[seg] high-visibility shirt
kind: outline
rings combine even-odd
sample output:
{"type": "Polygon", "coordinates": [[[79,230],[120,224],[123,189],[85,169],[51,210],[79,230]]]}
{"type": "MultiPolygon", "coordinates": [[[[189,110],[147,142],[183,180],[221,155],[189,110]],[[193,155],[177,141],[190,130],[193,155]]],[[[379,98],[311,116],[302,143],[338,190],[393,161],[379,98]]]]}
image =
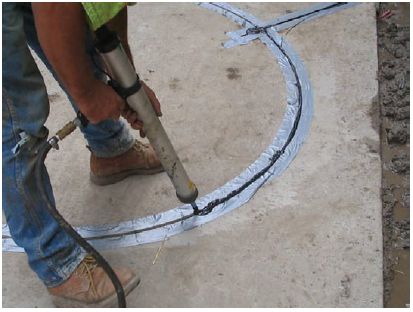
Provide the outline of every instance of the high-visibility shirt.
{"type": "Polygon", "coordinates": [[[92,30],[94,31],[109,21],[117,15],[127,4],[127,2],[82,2],[82,5],[88,17],[89,23],[92,30]]]}

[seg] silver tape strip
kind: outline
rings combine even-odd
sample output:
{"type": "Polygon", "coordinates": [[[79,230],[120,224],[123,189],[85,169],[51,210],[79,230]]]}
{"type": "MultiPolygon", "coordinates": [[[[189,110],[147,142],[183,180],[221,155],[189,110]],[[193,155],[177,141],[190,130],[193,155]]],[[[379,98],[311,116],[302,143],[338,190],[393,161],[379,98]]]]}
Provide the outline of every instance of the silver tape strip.
{"type": "MultiPolygon", "coordinates": [[[[221,187],[197,200],[198,207],[203,207],[212,200],[225,196],[233,190],[238,188],[269,164],[269,160],[273,154],[284,146],[295,127],[295,134],[286,148],[284,153],[278,160],[267,172],[238,195],[218,206],[209,214],[205,216],[194,216],[181,222],[171,224],[138,234],[122,235],[123,233],[160,225],[191,214],[193,208],[189,205],[185,205],[157,214],[127,221],[116,224],[107,224],[95,226],[83,226],[76,229],[80,235],[86,238],[96,238],[88,240],[94,247],[100,250],[139,245],[163,240],[167,238],[211,221],[227,213],[249,201],[259,188],[269,180],[283,173],[297,154],[309,131],[312,117],[313,98],[310,83],[304,65],[290,46],[273,29],[266,35],[261,35],[260,40],[268,47],[280,66],[286,82],[287,92],[287,105],[283,120],[275,138],[257,160],[238,176],[221,187]],[[109,238],[98,238],[110,235],[117,235],[117,237],[109,238]],[[301,104],[299,100],[301,94],[301,104]],[[294,125],[298,119],[298,124],[294,125]]],[[[243,26],[253,26],[261,23],[257,18],[226,3],[201,3],[200,6],[219,13],[243,26]]],[[[23,252],[22,248],[18,247],[11,238],[7,225],[3,225],[3,251],[16,252],[23,252]]]]}
{"type": "Polygon", "coordinates": [[[354,2],[350,3],[322,3],[311,6],[304,10],[296,11],[280,17],[268,22],[257,21],[253,26],[248,25],[244,28],[236,31],[225,33],[231,38],[223,46],[228,48],[240,45],[248,44],[251,41],[260,38],[261,33],[255,34],[248,34],[247,32],[255,27],[270,28],[278,32],[312,20],[320,17],[338,12],[338,11],[352,7],[358,4],[354,2]]]}
{"type": "Polygon", "coordinates": [[[312,6],[307,9],[301,11],[297,11],[283,16],[265,24],[265,26],[271,26],[269,25],[280,24],[271,28],[278,32],[287,29],[303,22],[307,22],[320,17],[335,13],[342,10],[358,5],[358,3],[352,2],[350,3],[325,3],[319,4],[312,6]],[[336,4],[339,5],[334,7],[328,8],[331,6],[336,4]],[[300,16],[308,14],[308,15],[300,18],[300,16]]]}

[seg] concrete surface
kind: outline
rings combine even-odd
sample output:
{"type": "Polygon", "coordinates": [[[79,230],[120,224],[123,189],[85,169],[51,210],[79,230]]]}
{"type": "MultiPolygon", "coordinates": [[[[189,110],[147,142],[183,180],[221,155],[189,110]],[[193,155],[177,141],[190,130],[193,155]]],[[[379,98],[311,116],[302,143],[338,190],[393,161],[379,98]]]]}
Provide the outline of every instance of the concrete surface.
{"type": "MultiPolygon", "coordinates": [[[[382,251],[379,140],[374,117],[377,83],[376,26],[374,4],[364,4],[297,26],[286,37],[303,61],[308,71],[314,92],[314,118],[308,139],[287,171],[280,177],[261,188],[249,203],[213,222],[166,240],[154,265],[154,260],[161,243],[120,249],[103,253],[113,265],[129,265],[141,273],[142,283],[127,299],[129,307],[382,307],[382,251]]],[[[275,60],[265,46],[256,40],[245,46],[225,49],[220,45],[228,39],[223,32],[239,29],[237,25],[216,13],[200,8],[193,4],[161,4],[149,3],[130,8],[130,38],[135,61],[141,75],[156,92],[161,102],[164,115],[162,121],[193,180],[197,183],[201,196],[222,185],[249,165],[271,141],[282,119],[286,103],[285,83],[275,60]]],[[[173,189],[166,175],[130,178],[115,185],[101,188],[93,185],[88,180],[88,153],[82,136],[78,131],[61,144],[61,150],[52,152],[47,161],[59,209],[73,225],[112,223],[170,209],[178,205],[173,189]]],[[[42,284],[28,267],[25,254],[3,253],[3,307],[52,307],[51,302],[42,284]]],[[[45,75],[51,100],[51,114],[48,126],[52,132],[74,116],[64,95],[46,72],[45,75]]],[[[272,19],[291,10],[304,8],[311,4],[281,3],[241,3],[236,5],[263,20],[272,19]]]]}

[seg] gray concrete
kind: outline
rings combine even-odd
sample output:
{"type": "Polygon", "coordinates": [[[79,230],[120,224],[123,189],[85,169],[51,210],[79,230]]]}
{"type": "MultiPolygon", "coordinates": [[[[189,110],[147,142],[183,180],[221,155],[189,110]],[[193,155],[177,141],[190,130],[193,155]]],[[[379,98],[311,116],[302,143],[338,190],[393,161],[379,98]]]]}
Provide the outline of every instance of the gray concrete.
{"type": "MultiPolygon", "coordinates": [[[[374,118],[377,83],[376,27],[374,4],[362,5],[300,25],[290,32],[286,38],[296,50],[308,70],[314,93],[314,118],[308,139],[289,168],[282,176],[263,187],[248,204],[213,222],[166,240],[154,265],[154,260],[161,243],[119,249],[104,253],[113,265],[128,265],[140,272],[143,282],[128,298],[129,307],[382,307],[382,251],[379,140],[374,118]]],[[[239,29],[236,24],[217,14],[190,4],[140,4],[130,10],[131,45],[140,74],[156,92],[161,101],[164,114],[162,120],[190,175],[203,195],[220,186],[240,172],[253,161],[270,142],[281,122],[286,103],[285,85],[280,69],[266,47],[257,40],[245,46],[225,49],[220,45],[228,39],[223,32],[239,29]]],[[[169,209],[179,205],[167,175],[130,178],[115,185],[101,188],[93,185],[88,180],[88,152],[81,134],[77,132],[63,142],[60,151],[51,153],[47,162],[60,211],[74,224],[98,224],[126,220],[169,209]]],[[[51,301],[41,283],[27,266],[25,254],[4,253],[3,258],[3,307],[52,307],[51,301]]],[[[51,115],[48,121],[49,128],[54,131],[73,115],[65,96],[45,72],[51,101],[51,115]]],[[[280,3],[241,3],[240,7],[263,20],[272,19],[290,10],[304,8],[310,4],[280,3]]]]}

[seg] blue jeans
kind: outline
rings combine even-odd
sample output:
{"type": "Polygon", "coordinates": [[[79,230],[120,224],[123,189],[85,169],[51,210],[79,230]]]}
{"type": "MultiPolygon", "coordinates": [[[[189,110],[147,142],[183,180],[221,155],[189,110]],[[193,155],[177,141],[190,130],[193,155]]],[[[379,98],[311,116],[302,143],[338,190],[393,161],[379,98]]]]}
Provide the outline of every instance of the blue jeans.
{"type": "MultiPolygon", "coordinates": [[[[62,229],[48,212],[46,205],[38,194],[34,173],[37,148],[47,139],[48,130],[44,125],[49,113],[49,103],[44,81],[30,52],[28,45],[33,49],[56,78],[56,76],[46,58],[38,41],[30,4],[2,3],[2,33],[3,37],[2,70],[3,85],[2,90],[2,122],[3,190],[2,204],[7,223],[14,241],[26,251],[29,264],[46,286],[51,287],[59,285],[66,280],[85,256],[83,249],[62,229]]],[[[85,137],[92,152],[100,157],[113,157],[124,153],[134,145],[134,139],[123,122],[108,120],[95,125],[90,124],[81,130],[85,137]]],[[[54,197],[46,167],[44,166],[43,182],[49,198],[54,202],[54,197]]],[[[96,58],[90,34],[88,31],[87,52],[92,57],[96,58]]],[[[104,79],[99,72],[95,66],[96,77],[104,79]]],[[[68,94],[68,96],[74,109],[78,110],[75,104],[68,94]]]]}

